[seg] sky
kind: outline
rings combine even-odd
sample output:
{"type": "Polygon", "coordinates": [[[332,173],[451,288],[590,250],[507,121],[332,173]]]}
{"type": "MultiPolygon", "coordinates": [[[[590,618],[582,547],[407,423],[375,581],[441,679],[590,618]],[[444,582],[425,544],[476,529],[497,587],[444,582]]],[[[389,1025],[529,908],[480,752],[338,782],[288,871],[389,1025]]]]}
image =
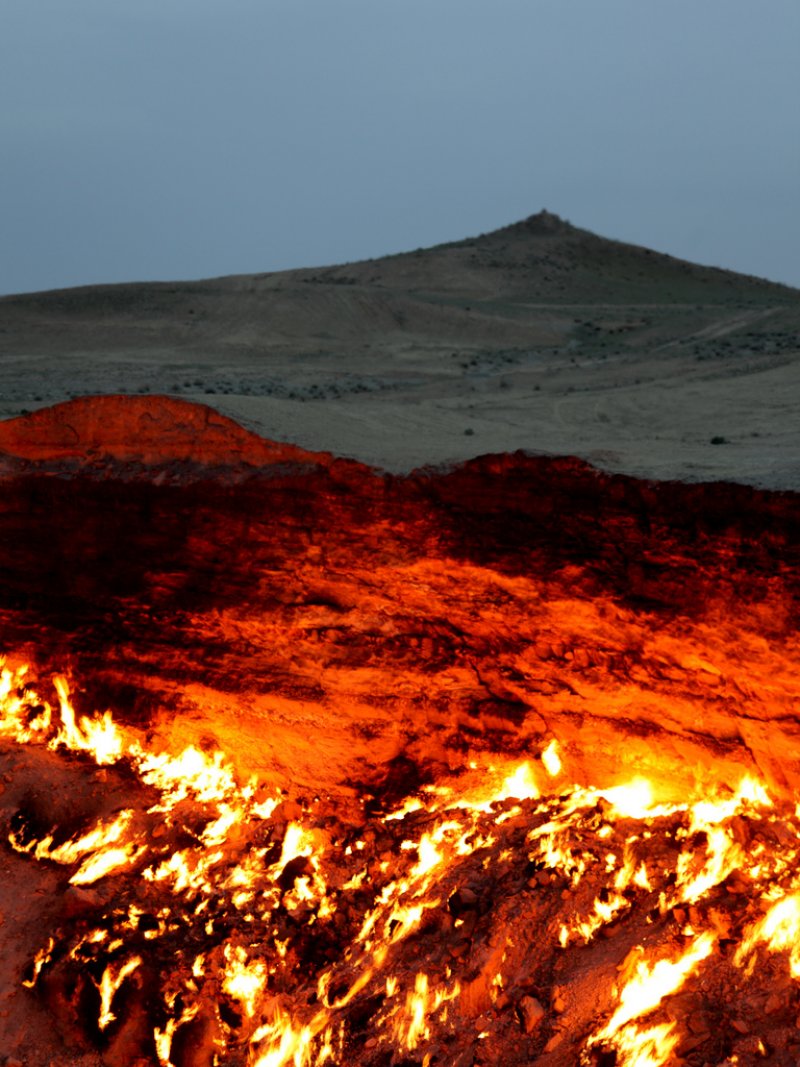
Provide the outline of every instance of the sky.
{"type": "Polygon", "coordinates": [[[178,280],[353,261],[487,232],[547,208],[585,229],[690,259],[800,286],[800,2],[794,0],[399,0],[3,0],[0,15],[0,293],[135,280],[178,280]]]}

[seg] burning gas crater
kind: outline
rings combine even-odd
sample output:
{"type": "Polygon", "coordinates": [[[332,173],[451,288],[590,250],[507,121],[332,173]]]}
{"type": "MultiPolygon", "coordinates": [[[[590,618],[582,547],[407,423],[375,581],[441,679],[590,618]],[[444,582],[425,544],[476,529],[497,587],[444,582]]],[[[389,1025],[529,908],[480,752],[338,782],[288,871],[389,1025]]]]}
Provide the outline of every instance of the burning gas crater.
{"type": "Polygon", "coordinates": [[[1,670],[0,729],[6,749],[60,764],[67,779],[92,783],[78,820],[58,820],[49,802],[25,797],[4,827],[5,848],[56,873],[61,909],[20,980],[53,1014],[64,1046],[108,1064],[245,1064],[262,1067],[338,1064],[583,1064],[614,1065],[797,1063],[800,1056],[800,872],[800,814],[793,804],[773,802],[762,783],[743,777],[737,787],[678,803],[660,804],[647,780],[590,788],[570,785],[570,753],[551,740],[527,759],[502,766],[474,760],[464,772],[409,796],[393,811],[368,807],[359,826],[342,819],[326,795],[291,802],[251,781],[238,781],[223,753],[191,747],[177,754],[150,750],[133,729],[117,727],[111,715],[76,717],[65,679],[35,679],[30,669],[9,663],[1,670]]]}

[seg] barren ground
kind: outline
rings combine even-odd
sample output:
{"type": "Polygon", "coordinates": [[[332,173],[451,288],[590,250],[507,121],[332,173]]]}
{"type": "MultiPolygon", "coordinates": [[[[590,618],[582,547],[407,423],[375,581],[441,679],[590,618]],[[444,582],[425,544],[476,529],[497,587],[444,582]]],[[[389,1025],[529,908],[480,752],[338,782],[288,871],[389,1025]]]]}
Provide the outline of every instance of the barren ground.
{"type": "Polygon", "coordinates": [[[800,489],[800,293],[786,287],[694,265],[594,236],[545,213],[511,227],[457,244],[344,266],[184,283],[107,286],[0,299],[0,417],[8,417],[78,395],[103,393],[166,394],[208,403],[266,437],[352,457],[394,472],[516,449],[559,455],[577,455],[604,469],[660,479],[733,480],[770,488],[800,489]]]}

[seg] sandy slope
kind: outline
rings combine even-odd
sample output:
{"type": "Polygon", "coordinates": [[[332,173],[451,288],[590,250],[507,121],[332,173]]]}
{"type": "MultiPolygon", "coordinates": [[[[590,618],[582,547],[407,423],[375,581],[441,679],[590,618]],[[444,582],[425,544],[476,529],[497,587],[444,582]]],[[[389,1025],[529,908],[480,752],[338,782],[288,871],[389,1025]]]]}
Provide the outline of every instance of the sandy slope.
{"type": "Polygon", "coordinates": [[[800,295],[796,290],[690,264],[597,237],[543,213],[515,226],[457,244],[340,267],[184,283],[98,287],[0,299],[0,415],[7,417],[76,395],[113,392],[162,393],[203,401],[269,438],[345,455],[396,471],[513,449],[583,456],[602,468],[658,478],[729,479],[775,488],[800,489],[800,295]]]}

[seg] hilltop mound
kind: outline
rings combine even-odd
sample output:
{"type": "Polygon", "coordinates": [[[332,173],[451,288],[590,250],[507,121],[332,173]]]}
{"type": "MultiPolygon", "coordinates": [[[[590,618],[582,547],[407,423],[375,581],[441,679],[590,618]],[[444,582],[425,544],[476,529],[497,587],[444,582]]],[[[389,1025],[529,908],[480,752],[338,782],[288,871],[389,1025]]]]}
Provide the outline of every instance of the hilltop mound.
{"type": "Polygon", "coordinates": [[[740,301],[760,303],[788,299],[800,304],[800,293],[786,286],[720,269],[697,265],[641,247],[608,239],[576,226],[545,210],[520,221],[480,236],[374,260],[323,269],[293,272],[294,278],[305,282],[407,289],[419,294],[460,295],[475,300],[505,300],[513,302],[598,303],[644,303],[668,306],[688,302],[699,303],[740,301]]]}

